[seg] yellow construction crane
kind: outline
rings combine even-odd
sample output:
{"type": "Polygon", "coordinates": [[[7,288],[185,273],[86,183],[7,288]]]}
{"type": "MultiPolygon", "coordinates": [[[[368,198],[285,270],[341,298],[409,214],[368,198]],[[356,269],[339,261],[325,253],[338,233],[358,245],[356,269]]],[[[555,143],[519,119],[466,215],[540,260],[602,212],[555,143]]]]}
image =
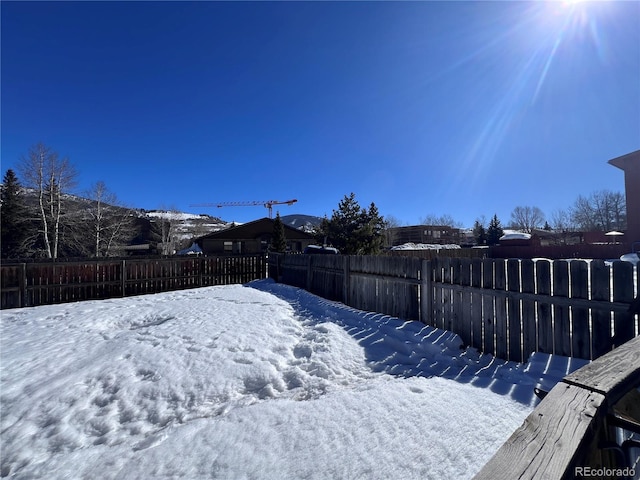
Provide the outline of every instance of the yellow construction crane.
{"type": "Polygon", "coordinates": [[[261,201],[231,202],[213,203],[209,203],[191,204],[190,207],[214,207],[221,208],[226,207],[249,206],[255,206],[262,205],[268,209],[269,214],[269,218],[272,218],[272,209],[273,205],[280,205],[282,204],[291,205],[297,202],[297,199],[290,199],[292,200],[280,201],[273,200],[261,201]]]}

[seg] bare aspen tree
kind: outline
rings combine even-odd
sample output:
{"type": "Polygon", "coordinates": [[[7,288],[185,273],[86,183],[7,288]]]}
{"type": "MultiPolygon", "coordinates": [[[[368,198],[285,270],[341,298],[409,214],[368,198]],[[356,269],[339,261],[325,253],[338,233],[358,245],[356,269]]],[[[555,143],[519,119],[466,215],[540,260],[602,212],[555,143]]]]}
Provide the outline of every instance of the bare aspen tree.
{"type": "Polygon", "coordinates": [[[626,228],[626,208],[624,195],[618,192],[613,192],[606,190],[600,190],[592,193],[589,197],[579,196],[575,202],[571,210],[572,221],[583,230],[609,231],[614,229],[623,230],[626,228]]]}
{"type": "Polygon", "coordinates": [[[115,248],[123,245],[134,233],[132,218],[134,210],[120,205],[116,195],[108,190],[104,181],[97,181],[87,193],[88,197],[92,202],[88,212],[91,224],[93,243],[92,253],[96,257],[111,255],[115,248]]]}
{"type": "Polygon", "coordinates": [[[511,212],[511,226],[526,233],[531,233],[533,229],[537,228],[542,226],[545,220],[545,217],[543,213],[538,207],[524,206],[518,206],[511,212]]]}
{"type": "Polygon", "coordinates": [[[463,228],[463,223],[455,220],[450,214],[437,215],[433,214],[429,214],[424,217],[420,219],[421,225],[447,226],[454,228],[463,228]]]}
{"type": "Polygon", "coordinates": [[[394,245],[395,240],[397,236],[396,229],[401,226],[400,222],[397,218],[392,215],[386,215],[384,223],[384,230],[386,246],[390,247],[394,245]]]}
{"type": "Polygon", "coordinates": [[[570,212],[566,210],[562,209],[557,209],[552,212],[551,219],[551,225],[553,230],[558,232],[562,232],[574,229],[572,222],[570,212]]]}
{"type": "Polygon", "coordinates": [[[176,234],[177,236],[178,225],[180,222],[178,210],[174,207],[167,209],[162,208],[158,221],[160,225],[161,241],[161,251],[162,255],[173,255],[177,241],[176,234]]]}
{"type": "Polygon", "coordinates": [[[21,157],[19,167],[25,186],[33,188],[36,192],[41,223],[41,230],[46,256],[50,258],[58,258],[61,224],[64,212],[64,194],[69,192],[75,185],[77,173],[67,157],[60,159],[57,152],[39,142],[31,148],[26,156],[21,157]]]}

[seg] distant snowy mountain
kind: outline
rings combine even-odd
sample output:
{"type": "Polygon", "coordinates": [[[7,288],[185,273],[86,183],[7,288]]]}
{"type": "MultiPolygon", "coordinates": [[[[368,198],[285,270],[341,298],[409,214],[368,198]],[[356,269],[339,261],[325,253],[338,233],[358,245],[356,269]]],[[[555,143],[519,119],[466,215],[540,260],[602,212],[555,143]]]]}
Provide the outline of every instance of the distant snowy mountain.
{"type": "Polygon", "coordinates": [[[193,214],[175,211],[160,210],[144,211],[137,212],[153,222],[167,221],[171,223],[174,234],[176,239],[181,242],[188,241],[194,238],[206,235],[213,232],[227,228],[232,225],[217,217],[213,217],[206,214],[193,214]]]}
{"type": "MultiPolygon", "coordinates": [[[[153,224],[158,225],[164,221],[170,222],[173,233],[173,238],[180,243],[188,243],[191,239],[229,227],[231,224],[219,218],[206,214],[193,214],[167,210],[147,210],[134,207],[130,208],[118,205],[114,209],[129,210],[136,218],[136,223],[141,232],[139,236],[134,240],[135,244],[146,243],[152,240],[151,229],[153,224]]],[[[96,204],[94,200],[73,194],[64,194],[63,198],[67,204],[66,211],[73,212],[79,212],[89,209],[96,204]]],[[[29,188],[22,188],[23,199],[26,206],[32,209],[36,209],[38,205],[38,195],[36,190],[29,188]]]]}
{"type": "MultiPolygon", "coordinates": [[[[137,217],[137,223],[141,225],[146,224],[141,228],[142,234],[136,239],[135,244],[150,242],[149,231],[152,224],[158,226],[163,222],[171,223],[172,237],[181,245],[188,246],[192,239],[227,228],[237,223],[228,222],[220,218],[206,214],[193,214],[170,210],[147,210],[139,208],[130,208],[118,206],[115,208],[121,208],[129,210],[137,217]]],[[[308,232],[313,231],[322,221],[322,217],[300,214],[293,214],[281,217],[284,224],[308,232]]],[[[63,195],[71,211],[78,211],[89,209],[94,204],[93,200],[78,195],[67,194],[63,195]]],[[[31,208],[37,208],[38,202],[38,196],[35,190],[28,188],[23,188],[24,200],[26,205],[31,208]]]]}
{"type": "Polygon", "coordinates": [[[281,217],[282,222],[287,225],[292,227],[298,229],[308,232],[310,232],[320,225],[323,219],[320,217],[308,215],[298,214],[293,214],[287,215],[281,217]]]}

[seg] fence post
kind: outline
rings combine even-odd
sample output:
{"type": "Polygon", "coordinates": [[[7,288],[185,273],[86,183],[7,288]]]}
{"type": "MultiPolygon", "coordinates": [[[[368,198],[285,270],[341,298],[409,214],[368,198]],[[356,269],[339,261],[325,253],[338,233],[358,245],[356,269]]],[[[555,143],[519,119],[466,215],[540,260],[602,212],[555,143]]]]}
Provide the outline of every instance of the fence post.
{"type": "Polygon", "coordinates": [[[122,297],[126,297],[126,260],[123,259],[121,262],[121,285],[122,297]]]}
{"type": "Polygon", "coordinates": [[[349,291],[350,291],[350,255],[344,255],[343,258],[343,303],[346,305],[350,305],[349,291]]]}
{"type": "Polygon", "coordinates": [[[307,271],[306,280],[306,291],[309,292],[311,291],[312,279],[313,274],[312,271],[313,266],[312,259],[313,255],[307,255],[307,263],[306,267],[307,271]]]}
{"type": "Polygon", "coordinates": [[[26,266],[26,262],[21,264],[20,287],[20,292],[19,305],[21,308],[26,306],[27,296],[27,287],[26,266]]]}
{"type": "Polygon", "coordinates": [[[262,274],[261,279],[265,279],[269,278],[269,274],[268,255],[266,252],[265,254],[263,254],[261,262],[262,262],[262,274]]]}
{"type": "Polygon", "coordinates": [[[421,265],[421,275],[420,298],[420,321],[428,325],[431,325],[432,319],[431,278],[431,260],[422,260],[421,265]]]}

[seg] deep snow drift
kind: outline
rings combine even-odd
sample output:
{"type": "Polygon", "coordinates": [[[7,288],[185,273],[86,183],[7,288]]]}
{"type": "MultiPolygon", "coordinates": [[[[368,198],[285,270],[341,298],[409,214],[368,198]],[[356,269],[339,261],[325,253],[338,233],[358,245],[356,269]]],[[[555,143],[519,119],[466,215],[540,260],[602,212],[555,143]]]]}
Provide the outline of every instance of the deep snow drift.
{"type": "Polygon", "coordinates": [[[416,323],[355,310],[267,280],[248,284],[205,288],[144,296],[2,311],[0,336],[2,475],[17,478],[61,478],[380,479],[471,478],[531,412],[536,400],[531,391],[543,376],[548,386],[579,364],[538,354],[529,365],[517,365],[462,350],[456,335],[416,323]]]}

